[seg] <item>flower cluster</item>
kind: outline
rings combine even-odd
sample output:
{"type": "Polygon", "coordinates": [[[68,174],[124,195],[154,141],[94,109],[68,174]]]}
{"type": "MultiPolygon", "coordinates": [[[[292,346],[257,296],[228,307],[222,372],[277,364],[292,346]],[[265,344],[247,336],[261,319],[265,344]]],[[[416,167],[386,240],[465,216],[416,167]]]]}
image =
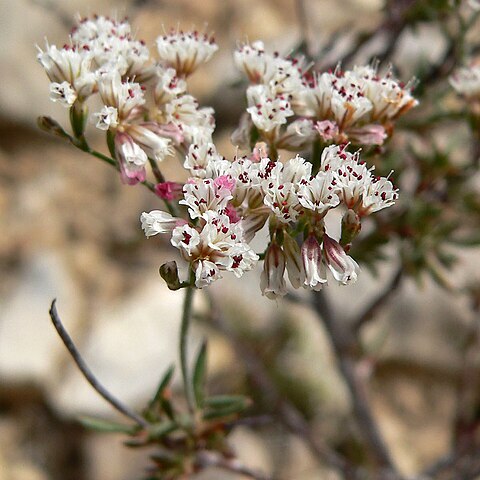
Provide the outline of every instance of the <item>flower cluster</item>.
{"type": "MultiPolygon", "coordinates": [[[[135,39],[127,22],[97,16],[90,19],[81,19],[70,35],[70,43],[60,49],[49,45],[37,55],[51,82],[51,98],[69,108],[77,144],[85,146],[84,125],[87,98],[96,93],[103,106],[91,116],[97,128],[106,132],[108,147],[124,182],[131,185],[146,181],[148,163],[158,183],[149,187],[168,204],[170,214],[157,209],[141,215],[141,224],[146,236],[166,234],[188,264],[192,280],[198,288],[207,287],[226,271],[238,277],[253,269],[260,259],[264,260],[260,284],[263,294],[272,298],[287,293],[286,278],[294,288],[320,289],[327,281],[327,270],[342,285],[356,281],[360,266],[347,253],[351,242],[360,231],[362,219],[395,203],[398,192],[388,177],[377,177],[361,159],[359,152],[349,151],[351,144],[381,144],[392,131],[394,120],[418,103],[411,95],[411,88],[396,81],[390,71],[381,76],[375,67],[355,67],[352,71],[309,72],[302,60],[266,53],[261,42],[241,46],[234,54],[235,66],[244,71],[250,82],[246,93],[248,105],[233,137],[233,142],[248,151],[229,160],[219,154],[212,138],[215,126],[213,109],[200,106],[187,89],[187,78],[218,49],[212,37],[194,32],[172,31],[157,38],[158,60],[154,60],[143,42],[135,39]],[[189,177],[185,184],[164,180],[158,163],[175,152],[179,153],[189,177]],[[342,215],[341,237],[338,241],[328,234],[325,220],[333,209],[342,215]],[[276,152],[280,149],[295,152],[312,151],[310,158],[296,155],[282,162],[276,152]],[[263,254],[255,253],[251,245],[254,236],[268,237],[263,254]]],[[[174,285],[181,285],[177,276],[174,285]]]]}
{"type": "Polygon", "coordinates": [[[289,150],[300,149],[316,140],[326,143],[342,143],[349,142],[366,145],[370,144],[381,145],[392,131],[395,119],[418,104],[411,94],[413,82],[406,86],[394,79],[391,69],[381,76],[376,66],[364,66],[345,71],[338,68],[333,72],[316,73],[306,72],[302,60],[282,58],[277,54],[267,54],[261,41],[250,45],[244,45],[235,52],[235,63],[247,76],[252,85],[247,89],[250,119],[264,141],[271,145],[289,150]]]}
{"type": "Polygon", "coordinates": [[[132,185],[146,180],[146,166],[148,162],[159,162],[172,153],[174,148],[185,148],[194,139],[209,139],[214,129],[214,122],[211,109],[200,108],[196,99],[188,93],[185,77],[191,74],[202,63],[208,61],[217,48],[213,39],[194,33],[172,32],[157,39],[158,61],[154,60],[144,42],[133,37],[130,24],[126,20],[120,21],[101,16],[96,16],[91,19],[81,19],[70,34],[70,42],[61,48],[47,44],[45,50],[39,49],[38,59],[50,79],[50,98],[70,109],[83,120],[86,114],[86,100],[97,92],[104,106],[92,115],[96,127],[107,132],[110,150],[115,157],[124,183],[132,185]],[[147,107],[147,101],[152,96],[155,104],[147,107]]]}
{"type": "Polygon", "coordinates": [[[298,156],[283,163],[263,155],[261,150],[250,157],[240,157],[230,161],[218,155],[213,144],[202,148],[193,145],[184,163],[193,175],[183,187],[183,198],[179,203],[188,207],[189,222],[159,211],[141,214],[142,226],[147,236],[163,233],[171,233],[171,243],[180,250],[183,257],[191,264],[196,275],[196,287],[202,287],[219,278],[221,270],[233,271],[238,277],[254,266],[259,257],[249,248],[249,243],[265,224],[269,224],[270,236],[266,252],[261,284],[262,292],[269,297],[286,294],[285,273],[294,288],[304,287],[318,289],[327,282],[326,271],[328,267],[338,282],[346,284],[357,280],[358,266],[341,245],[325,232],[325,218],[329,211],[338,208],[344,209],[346,218],[358,223],[362,218],[393,204],[399,194],[389,179],[372,175],[372,169],[360,161],[359,154],[347,152],[347,145],[326,147],[322,152],[319,172],[313,173],[311,163],[298,156]],[[303,241],[298,241],[303,233],[303,241]]]}

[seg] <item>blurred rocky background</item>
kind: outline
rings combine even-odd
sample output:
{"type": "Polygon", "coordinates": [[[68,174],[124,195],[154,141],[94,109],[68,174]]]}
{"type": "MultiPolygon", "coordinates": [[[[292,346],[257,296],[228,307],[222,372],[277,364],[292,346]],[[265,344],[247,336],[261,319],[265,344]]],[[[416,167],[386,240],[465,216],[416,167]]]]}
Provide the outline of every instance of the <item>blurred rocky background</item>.
{"type": "MultiPolygon", "coordinates": [[[[221,51],[194,77],[191,89],[203,105],[212,105],[217,111],[217,140],[224,155],[233,152],[227,140],[237,120],[244,90],[235,87],[238,80],[230,54],[239,41],[263,39],[269,48],[289,52],[305,33],[316,50],[334,33],[375,29],[381,18],[382,0],[305,0],[302,4],[309,24],[302,23],[299,2],[292,0],[70,0],[0,0],[0,61],[3,69],[0,93],[0,263],[2,273],[0,287],[0,480],[123,480],[139,478],[149,459],[145,452],[125,449],[120,436],[104,436],[83,430],[75,420],[81,413],[116,418],[107,404],[90,388],[73,365],[49,322],[48,309],[54,297],[60,313],[93,371],[109,390],[134,408],[145,404],[166,366],[175,361],[182,293],[168,291],[158,274],[158,265],[171,258],[172,250],[158,238],[146,240],[139,226],[139,213],[159,207],[159,201],[142,188],[124,187],[110,168],[37,130],[35,117],[48,114],[61,121],[66,111],[48,100],[48,81],[36,59],[35,44],[43,45],[45,36],[53,44],[63,44],[75,13],[128,16],[141,37],[151,45],[157,35],[171,26],[204,28],[215,33],[221,51]]],[[[450,424],[455,414],[455,389],[462,366],[465,343],[475,318],[465,296],[448,296],[428,279],[421,284],[407,280],[377,321],[363,333],[376,361],[365,362],[365,375],[372,375],[370,396],[382,430],[403,472],[415,472],[449,450],[450,424]]],[[[212,287],[227,322],[249,342],[275,378],[279,389],[306,415],[316,433],[341,450],[356,449],[352,441],[351,401],[336,368],[325,332],[309,309],[286,301],[270,302],[259,295],[258,272],[252,272],[244,282],[228,278],[212,287]]],[[[277,474],[281,479],[336,479],[335,473],[320,469],[305,446],[274,419],[268,419],[259,427],[237,427],[231,436],[232,444],[245,463],[277,474]]],[[[210,342],[209,372],[212,391],[239,393],[248,385],[248,373],[233,352],[229,340],[200,320],[195,327],[195,342],[208,335],[210,342]]],[[[329,290],[341,318],[360,312],[392,274],[387,266],[375,277],[364,271],[357,286],[343,288],[332,285],[329,290]]],[[[399,40],[395,53],[408,75],[410,65],[417,61],[434,61],[444,48],[436,31],[420,27],[399,40]]],[[[461,282],[478,277],[480,253],[469,250],[450,274],[450,282],[461,282]]],[[[206,480],[242,478],[213,471],[200,477],[206,480]]],[[[166,173],[174,176],[179,168],[171,162],[166,173]]],[[[388,253],[395,262],[395,250],[388,253]]]]}

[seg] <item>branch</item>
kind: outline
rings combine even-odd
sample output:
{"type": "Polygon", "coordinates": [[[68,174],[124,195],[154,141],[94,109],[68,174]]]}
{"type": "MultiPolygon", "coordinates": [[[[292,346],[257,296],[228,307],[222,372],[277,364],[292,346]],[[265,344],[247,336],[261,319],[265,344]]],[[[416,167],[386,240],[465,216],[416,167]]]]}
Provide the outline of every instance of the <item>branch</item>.
{"type": "Polygon", "coordinates": [[[397,269],[389,284],[386,287],[372,302],[359,316],[359,317],[352,322],[352,329],[355,335],[364,325],[373,319],[378,312],[396,292],[396,291],[400,284],[403,277],[403,269],[401,264],[397,269]]]}
{"type": "Polygon", "coordinates": [[[226,458],[217,452],[203,450],[203,451],[198,452],[196,459],[198,465],[203,468],[212,467],[220,468],[227,471],[243,475],[255,480],[274,480],[274,478],[270,476],[246,466],[236,458],[226,458]]]}
{"type": "Polygon", "coordinates": [[[56,330],[77,366],[85,378],[98,393],[119,412],[133,420],[142,427],[147,427],[148,423],[140,416],[134,412],[111,394],[102,386],[93,374],[82,357],[62,323],[56,308],[56,299],[53,299],[49,313],[53,324],[56,330]]]}
{"type": "Polygon", "coordinates": [[[359,342],[350,330],[345,329],[334,316],[323,291],[314,292],[313,301],[316,311],[321,318],[332,343],[336,356],[337,362],[351,395],[354,413],[360,428],[361,433],[368,447],[368,451],[377,464],[397,476],[397,471],[371,411],[368,402],[365,386],[356,368],[356,357],[360,349],[359,342]]]}
{"type": "Polygon", "coordinates": [[[265,400],[276,409],[280,421],[293,433],[302,438],[312,453],[343,473],[345,477],[353,480],[358,478],[357,473],[349,463],[320,439],[313,436],[308,424],[298,409],[282,396],[274,382],[270,377],[265,367],[253,350],[224,320],[211,294],[206,291],[211,307],[210,323],[230,341],[238,357],[242,360],[253,383],[263,395],[265,400]]]}

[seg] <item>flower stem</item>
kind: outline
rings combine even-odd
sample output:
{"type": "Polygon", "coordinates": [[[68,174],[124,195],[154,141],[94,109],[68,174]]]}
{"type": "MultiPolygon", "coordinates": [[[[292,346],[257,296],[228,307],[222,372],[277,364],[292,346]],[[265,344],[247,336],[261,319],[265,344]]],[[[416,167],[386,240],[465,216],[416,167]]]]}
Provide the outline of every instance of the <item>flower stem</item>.
{"type": "Polygon", "coordinates": [[[180,343],[179,347],[180,351],[180,361],[185,393],[190,413],[193,413],[195,409],[195,404],[193,388],[189,374],[187,361],[188,359],[188,336],[190,324],[192,307],[193,295],[195,290],[194,286],[190,285],[185,290],[185,295],[183,311],[180,334],[180,343]]]}

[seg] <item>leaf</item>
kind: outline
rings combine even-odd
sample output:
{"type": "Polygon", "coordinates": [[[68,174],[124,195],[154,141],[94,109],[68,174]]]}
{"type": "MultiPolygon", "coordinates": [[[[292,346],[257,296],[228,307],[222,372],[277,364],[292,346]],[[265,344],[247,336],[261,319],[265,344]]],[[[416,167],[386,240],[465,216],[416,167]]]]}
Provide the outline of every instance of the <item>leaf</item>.
{"type": "Polygon", "coordinates": [[[251,400],[246,397],[240,396],[219,396],[217,397],[212,397],[204,403],[210,403],[209,408],[204,412],[203,419],[208,420],[216,419],[233,415],[240,413],[251,405],[251,400]],[[212,405],[216,403],[216,407],[212,405]]]}
{"type": "Polygon", "coordinates": [[[246,397],[242,395],[220,395],[216,396],[209,397],[205,399],[204,403],[206,407],[218,408],[222,408],[229,407],[235,405],[240,405],[249,404],[250,400],[246,397]]]}
{"type": "Polygon", "coordinates": [[[153,408],[157,403],[161,403],[162,398],[163,400],[163,395],[166,389],[169,385],[173,376],[175,368],[172,364],[167,370],[162,378],[155,394],[149,404],[149,408],[153,408]]]}
{"type": "Polygon", "coordinates": [[[169,421],[165,421],[160,423],[155,424],[148,427],[148,438],[151,440],[159,439],[177,429],[179,425],[175,422],[169,421]]]}
{"type": "Polygon", "coordinates": [[[195,364],[193,376],[193,388],[195,399],[197,406],[201,408],[203,405],[204,397],[206,369],[207,351],[207,343],[204,339],[200,348],[195,364]]]}
{"type": "Polygon", "coordinates": [[[89,429],[101,432],[110,433],[122,433],[133,434],[137,432],[139,428],[138,425],[127,425],[103,419],[85,416],[79,418],[79,422],[85,427],[89,429]]]}

